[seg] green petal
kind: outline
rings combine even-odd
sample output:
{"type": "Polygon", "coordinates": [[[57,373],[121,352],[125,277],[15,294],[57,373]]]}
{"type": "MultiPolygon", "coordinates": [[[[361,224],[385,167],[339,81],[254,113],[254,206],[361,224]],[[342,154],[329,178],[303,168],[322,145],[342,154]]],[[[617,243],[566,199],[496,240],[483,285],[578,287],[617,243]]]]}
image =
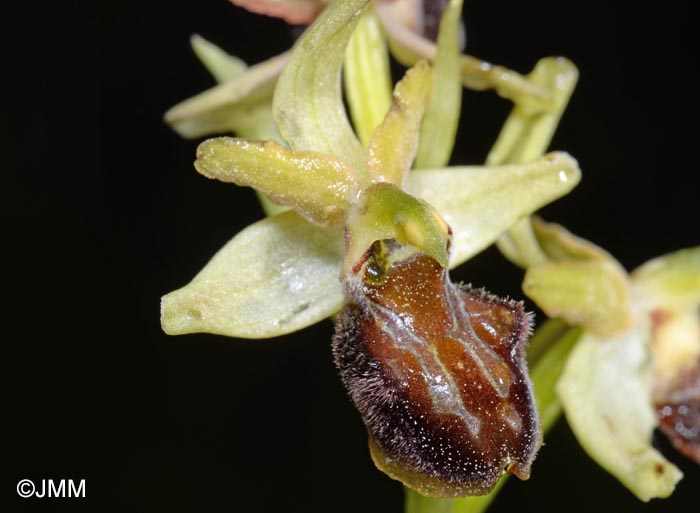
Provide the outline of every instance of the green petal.
{"type": "Polygon", "coordinates": [[[315,323],[335,313],[342,307],[344,299],[339,277],[343,249],[342,234],[312,225],[293,212],[286,212],[250,225],[226,244],[188,285],[164,296],[161,305],[161,322],[163,330],[170,335],[204,332],[234,337],[253,338],[272,337],[296,331],[315,323]]]}
{"type": "MultiPolygon", "coordinates": [[[[207,114],[184,119],[172,126],[184,136],[191,137],[214,133],[233,132],[240,136],[253,139],[282,141],[272,115],[271,96],[255,101],[249,105],[244,101],[217,108],[207,114]]],[[[195,33],[191,38],[191,45],[195,53],[203,64],[219,83],[231,81],[241,76],[247,68],[245,62],[238,58],[227,53],[223,50],[195,33]]],[[[258,197],[265,213],[270,217],[287,209],[274,204],[262,194],[258,192],[258,197]]]]}
{"type": "Polygon", "coordinates": [[[196,55],[202,63],[212,75],[218,83],[229,81],[239,76],[246,70],[247,66],[243,60],[229,54],[216,45],[208,41],[195,33],[190,40],[191,46],[196,55]]]}
{"type": "Polygon", "coordinates": [[[527,105],[534,111],[541,111],[551,108],[552,96],[547,89],[518,73],[498,65],[494,65],[468,55],[462,55],[460,61],[463,85],[469,89],[478,90],[492,89],[500,96],[517,104],[527,105]]]}
{"type": "Polygon", "coordinates": [[[548,148],[555,130],[578,80],[578,70],[573,63],[563,58],[544,58],[537,63],[534,69],[528,76],[532,81],[550,91],[552,100],[547,111],[543,112],[533,108],[529,102],[516,104],[503,127],[497,140],[487,158],[487,164],[497,164],[523,162],[541,156],[548,148]]]}
{"type": "Polygon", "coordinates": [[[421,122],[430,97],[434,80],[430,67],[426,61],[421,61],[407,72],[403,79],[397,84],[394,93],[394,102],[383,121],[375,130],[369,142],[367,163],[370,179],[375,182],[384,181],[395,184],[400,187],[415,158],[418,145],[421,122]]]}
{"type": "Polygon", "coordinates": [[[452,228],[453,232],[450,267],[456,267],[491,244],[516,221],[569,192],[580,180],[580,170],[576,161],[566,153],[553,153],[524,164],[485,167],[479,166],[452,167],[444,169],[411,171],[406,178],[406,190],[430,203],[444,218],[452,228]]]}
{"type": "Polygon", "coordinates": [[[538,244],[548,259],[557,260],[607,261],[618,267],[620,271],[624,273],[624,268],[616,261],[612,255],[600,247],[587,240],[573,234],[561,225],[554,223],[547,222],[534,215],[531,220],[534,233],[538,244]]]}
{"type": "Polygon", "coordinates": [[[280,77],[273,99],[273,110],[275,119],[284,138],[293,150],[309,150],[342,157],[358,169],[363,170],[365,165],[364,151],[351,128],[343,103],[340,77],[345,50],[353,30],[370,0],[338,0],[326,9],[322,14],[306,31],[294,46],[290,60],[280,77]]]}
{"type": "Polygon", "coordinates": [[[343,75],[348,105],[355,129],[361,142],[366,146],[375,129],[383,119],[392,102],[392,80],[387,47],[385,40],[375,14],[372,10],[366,10],[350,40],[345,57],[343,75]]]}
{"type": "Polygon", "coordinates": [[[442,15],[437,43],[437,51],[433,63],[435,74],[435,85],[421,129],[420,141],[415,168],[438,168],[446,165],[450,159],[454,143],[461,111],[461,101],[462,85],[460,81],[460,55],[459,34],[462,6],[462,0],[451,0],[442,15]]]}
{"type": "MultiPolygon", "coordinates": [[[[528,100],[516,103],[501,131],[497,140],[487,158],[487,164],[497,164],[523,162],[540,156],[547,150],[560,119],[567,105],[578,79],[578,71],[574,64],[563,58],[546,58],[540,60],[528,77],[534,83],[549,90],[551,98],[546,110],[528,100]]],[[[515,264],[525,268],[540,263],[547,258],[536,243],[530,219],[525,218],[514,224],[498,242],[498,246],[502,253],[515,264]]]]}
{"type": "Polygon", "coordinates": [[[577,237],[558,224],[545,222],[538,218],[532,217],[532,232],[536,245],[542,252],[545,259],[528,267],[522,289],[551,317],[560,316],[572,324],[581,325],[601,336],[608,336],[627,328],[632,319],[628,276],[625,270],[608,252],[584,239],[577,237]]]}
{"type": "Polygon", "coordinates": [[[274,203],[292,207],[309,220],[320,225],[339,228],[343,223],[347,207],[356,196],[359,189],[355,170],[342,161],[330,156],[308,151],[293,152],[286,149],[273,141],[255,141],[226,137],[221,137],[207,140],[198,146],[195,169],[207,177],[251,187],[266,194],[274,203]]]}
{"type": "Polygon", "coordinates": [[[568,422],[586,452],[604,468],[616,477],[642,501],[669,496],[682,476],[680,470],[666,460],[651,445],[653,432],[657,424],[656,412],[652,405],[652,362],[648,347],[650,334],[646,327],[640,327],[614,339],[602,340],[591,334],[584,335],[571,354],[557,388],[568,422]]]}
{"type": "Polygon", "coordinates": [[[632,320],[629,291],[627,276],[621,272],[617,266],[605,261],[564,261],[547,261],[528,268],[522,286],[524,292],[530,298],[550,317],[561,317],[571,324],[583,326],[601,336],[607,336],[621,331],[627,328],[632,320]]]}
{"type": "Polygon", "coordinates": [[[254,137],[260,123],[264,123],[266,132],[277,132],[270,114],[270,100],[279,74],[286,63],[289,54],[285,53],[249,68],[242,74],[231,80],[214,87],[176,105],[166,112],[165,121],[183,137],[193,138],[211,134],[231,131],[243,135],[254,137]]]}
{"type": "MultiPolygon", "coordinates": [[[[547,89],[514,71],[500,66],[494,65],[469,55],[461,55],[459,62],[462,83],[464,87],[475,90],[486,90],[491,89],[504,98],[509,99],[517,103],[526,103],[533,108],[543,109],[548,107],[552,100],[551,95],[547,89]]],[[[394,15],[391,2],[383,2],[375,4],[375,10],[389,40],[389,45],[392,55],[402,64],[408,67],[413,65],[421,59],[434,60],[436,52],[436,45],[404,25],[398,17],[394,15]]]]}
{"type": "Polygon", "coordinates": [[[671,309],[684,309],[700,303],[700,246],[685,249],[656,258],[647,262],[633,272],[631,278],[635,288],[636,295],[650,306],[664,306],[671,309]]]}

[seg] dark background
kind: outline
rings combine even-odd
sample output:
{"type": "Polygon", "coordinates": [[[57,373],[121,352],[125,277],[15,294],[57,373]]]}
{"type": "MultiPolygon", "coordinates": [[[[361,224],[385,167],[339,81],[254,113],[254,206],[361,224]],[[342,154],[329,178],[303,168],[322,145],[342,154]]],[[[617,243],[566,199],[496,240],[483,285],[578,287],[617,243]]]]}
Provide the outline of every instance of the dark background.
{"type": "MultiPolygon", "coordinates": [[[[402,512],[402,487],[372,467],[362,423],[346,397],[331,361],[329,321],[284,338],[252,341],[205,335],[166,337],[159,327],[159,296],[186,283],[227,239],[261,216],[252,192],[204,179],[191,167],[197,141],[183,140],[162,123],[162,113],[173,104],[214,84],[189,49],[189,35],[197,32],[252,64],[286,49],[293,42],[291,29],[281,21],[249,14],[223,0],[176,1],[27,3],[6,20],[3,47],[5,100],[0,107],[5,180],[1,201],[4,245],[4,345],[8,358],[4,423],[8,425],[4,511],[239,512],[402,512]],[[21,479],[87,479],[87,499],[18,500],[14,486],[21,479]]],[[[642,4],[538,1],[525,2],[467,1],[465,13],[469,53],[526,73],[540,56],[562,54],[577,63],[582,77],[551,147],[574,154],[583,169],[583,181],[571,194],[542,210],[544,216],[605,247],[629,270],[657,255],[698,244],[697,173],[697,56],[688,1],[642,4]]],[[[510,480],[490,511],[538,508],[572,511],[679,511],[697,503],[699,467],[674,455],[661,435],[654,440],[687,474],[671,499],[643,504],[587,458],[562,420],[547,438],[527,484],[510,480]]],[[[455,163],[482,162],[511,105],[493,94],[465,92],[455,163]]],[[[453,273],[453,277],[519,298],[521,273],[491,248],[453,273]]]]}

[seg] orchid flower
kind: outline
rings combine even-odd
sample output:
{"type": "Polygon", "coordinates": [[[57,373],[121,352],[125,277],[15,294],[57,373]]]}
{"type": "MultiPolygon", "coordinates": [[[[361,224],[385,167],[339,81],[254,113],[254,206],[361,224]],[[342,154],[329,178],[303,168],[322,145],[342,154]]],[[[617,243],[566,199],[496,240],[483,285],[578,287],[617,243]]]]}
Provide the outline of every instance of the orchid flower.
{"type": "Polygon", "coordinates": [[[236,337],[270,337],[296,331],[339,312],[345,302],[339,277],[343,258],[343,216],[374,167],[393,165],[391,182],[401,183],[404,190],[430,204],[452,228],[453,235],[449,266],[454,268],[495,241],[507,228],[547,203],[569,192],[581,178],[578,166],[570,156],[559,152],[522,164],[485,167],[461,166],[416,170],[406,173],[416,155],[421,116],[414,111],[425,106],[396,89],[394,103],[366,149],[357,139],[348,120],[341,98],[340,75],[344,51],[366,1],[355,0],[334,3],[297,43],[275,89],[273,107],[276,124],[289,151],[280,143],[220,138],[204,142],[198,150],[197,170],[210,177],[255,187],[276,202],[296,209],[254,223],[231,240],[188,285],[163,297],[162,324],[168,334],[207,332],[236,337]]]}
{"type": "MultiPolygon", "coordinates": [[[[406,513],[484,510],[502,482],[506,471],[525,479],[542,435],[562,411],[587,452],[642,500],[670,495],[681,472],[650,446],[651,431],[660,426],[683,453],[698,461],[700,405],[700,253],[698,247],[654,260],[629,274],[603,250],[531,215],[544,205],[568,193],[581,179],[576,161],[564,152],[544,154],[578,77],[575,67],[564,59],[542,59],[527,77],[460,54],[464,33],[460,23],[461,0],[428,3],[428,11],[413,0],[373,3],[365,0],[234,0],[235,4],[297,24],[310,24],[291,51],[251,67],[196,35],[192,48],[221,84],[170,109],[165,120],[186,138],[232,131],[239,137],[219,137],[200,143],[194,168],[206,177],[255,189],[269,216],[238,233],[187,285],[162,297],[161,323],[169,335],[204,332],[234,337],[261,338],[286,334],[339,314],[333,351],[343,379],[368,428],[372,457],[379,468],[408,486],[406,513]],[[523,291],[551,318],[534,336],[529,349],[529,378],[523,353],[530,320],[519,304],[448,282],[447,269],[455,268],[494,242],[512,262],[526,269],[523,291]],[[454,142],[462,86],[493,90],[514,101],[514,108],[484,166],[447,166],[454,142]],[[439,439],[446,412],[462,418],[474,444],[482,443],[487,470],[478,472],[441,460],[415,443],[422,436],[439,439]],[[459,406],[485,400],[464,384],[464,362],[473,362],[493,398],[483,418],[459,406]],[[409,70],[392,90],[386,49],[409,70]],[[406,427],[424,411],[426,396],[434,411],[415,433],[406,427]],[[465,348],[456,361],[436,356],[447,345],[465,348]],[[499,379],[518,387],[521,402],[514,400],[499,379]],[[447,342],[433,330],[439,322],[450,327],[447,342]],[[481,424],[495,437],[479,440],[481,424]],[[422,375],[423,390],[410,376],[422,375]],[[412,365],[395,365],[402,358],[412,359],[412,365]],[[400,403],[404,417],[393,417],[400,403]],[[461,403],[450,393],[459,388],[461,403]]],[[[463,450],[462,435],[443,440],[451,452],[463,450]]]]}
{"type": "MultiPolygon", "coordinates": [[[[290,209],[256,223],[233,238],[189,284],[162,297],[162,329],[171,334],[206,332],[236,337],[271,337],[300,329],[342,310],[333,349],[343,379],[369,430],[373,457],[379,469],[427,495],[451,498],[490,491],[506,471],[525,479],[542,437],[523,354],[531,323],[520,304],[449,283],[446,272],[491,244],[514,223],[572,189],[581,177],[576,161],[565,153],[552,153],[527,162],[494,166],[433,167],[409,172],[424,150],[424,163],[438,162],[450,151],[453,139],[421,138],[426,122],[445,107],[432,101],[435,86],[441,79],[440,60],[433,67],[421,60],[396,84],[391,105],[365,145],[356,137],[342,103],[340,77],[345,49],[368,1],[346,0],[332,4],[298,41],[275,87],[271,110],[282,141],[224,137],[204,141],[197,150],[196,169],[205,176],[257,189],[270,202],[290,209]],[[393,363],[398,356],[415,362],[400,368],[393,363]],[[422,442],[412,434],[415,428],[425,434],[422,442]],[[445,436],[445,421],[453,426],[445,436]],[[443,450],[433,451],[438,439],[443,450]],[[478,391],[472,384],[483,379],[478,391]],[[368,362],[372,370],[360,370],[368,362]]],[[[452,13],[439,39],[455,56],[459,18],[452,13]]]]}
{"type": "Polygon", "coordinates": [[[569,233],[560,226],[535,220],[535,233],[547,259],[527,269],[522,289],[548,316],[561,318],[584,329],[567,362],[556,388],[568,422],[581,444],[591,457],[616,477],[642,501],[669,496],[682,475],[679,469],[663,457],[652,445],[653,429],[660,428],[683,454],[700,464],[700,247],[682,250],[650,261],[628,274],[614,258],[602,249],[569,233]]]}

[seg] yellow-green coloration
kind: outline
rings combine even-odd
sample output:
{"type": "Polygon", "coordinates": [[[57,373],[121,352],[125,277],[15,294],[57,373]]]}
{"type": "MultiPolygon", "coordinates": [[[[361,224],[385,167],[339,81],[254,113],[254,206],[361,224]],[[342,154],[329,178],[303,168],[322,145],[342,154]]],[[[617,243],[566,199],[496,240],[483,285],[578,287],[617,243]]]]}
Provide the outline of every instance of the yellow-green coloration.
{"type": "Polygon", "coordinates": [[[197,34],[195,34],[189,39],[192,49],[198,58],[219,84],[241,76],[246,71],[247,67],[246,63],[240,59],[225,52],[221,48],[205,39],[197,34]]]}
{"type": "Polygon", "coordinates": [[[523,164],[485,167],[477,166],[457,166],[444,169],[412,171],[406,183],[406,191],[430,203],[443,217],[453,230],[453,245],[450,257],[450,267],[458,265],[488,246],[494,240],[486,234],[501,233],[520,219],[524,218],[544,204],[559,198],[574,188],[580,181],[581,173],[576,161],[567,153],[553,153],[523,164]]]}
{"type": "Polygon", "coordinates": [[[188,285],[164,296],[161,305],[161,323],[165,332],[171,335],[204,332],[244,338],[260,338],[276,336],[296,331],[330,316],[343,306],[343,294],[338,279],[343,251],[342,234],[310,224],[294,212],[286,212],[257,222],[246,228],[225,245],[188,285]]]}
{"type": "MultiPolygon", "coordinates": [[[[501,96],[518,104],[527,104],[538,110],[549,109],[552,101],[550,92],[517,72],[498,65],[494,65],[469,55],[460,55],[458,68],[461,74],[462,85],[466,88],[481,91],[492,89],[501,96]]],[[[434,60],[437,52],[437,45],[414,31],[400,21],[402,10],[413,0],[403,1],[399,0],[392,2],[378,2],[373,6],[387,37],[392,55],[405,66],[411,66],[421,59],[434,60]]]]}
{"type": "Polygon", "coordinates": [[[641,326],[613,339],[602,340],[591,334],[584,334],[571,355],[557,389],[565,408],[567,419],[584,449],[603,467],[615,476],[641,500],[648,501],[653,497],[668,497],[682,476],[681,472],[652,447],[651,438],[658,421],[651,403],[652,360],[649,351],[649,333],[641,326]]]}
{"type": "Polygon", "coordinates": [[[602,261],[607,261],[617,266],[623,272],[623,267],[606,251],[593,243],[573,234],[557,223],[546,222],[537,216],[533,216],[531,219],[535,237],[542,251],[549,260],[602,261]]]}
{"type": "Polygon", "coordinates": [[[631,276],[638,294],[647,297],[651,306],[663,304],[670,308],[684,309],[690,306],[700,304],[700,247],[695,247],[682,250],[651,260],[634,271],[631,276]]]}
{"type": "Polygon", "coordinates": [[[273,141],[262,142],[226,137],[208,139],[198,147],[195,169],[207,177],[254,188],[264,193],[276,204],[292,207],[308,220],[322,226],[340,228],[343,224],[347,208],[357,195],[359,188],[359,178],[355,170],[345,162],[332,156],[310,151],[290,151],[273,141]]]}
{"type": "Polygon", "coordinates": [[[546,350],[537,358],[533,358],[529,349],[528,356],[530,370],[530,377],[533,383],[535,398],[540,417],[540,424],[544,434],[551,428],[562,413],[562,405],[555,391],[556,385],[562,373],[569,355],[580,338],[582,331],[579,327],[570,328],[558,319],[547,319],[535,332],[530,340],[530,347],[546,344],[546,350]]]}
{"type": "Polygon", "coordinates": [[[652,350],[654,355],[655,395],[660,396],[668,395],[675,386],[677,380],[683,372],[687,372],[691,367],[700,365],[700,246],[682,250],[650,260],[632,272],[630,277],[632,292],[635,299],[642,307],[653,314],[655,323],[653,331],[652,350]]]}
{"type": "Polygon", "coordinates": [[[545,222],[534,216],[532,223],[534,239],[544,259],[528,266],[523,284],[523,291],[550,317],[560,317],[573,325],[581,326],[602,337],[612,336],[629,328],[633,321],[632,302],[627,272],[608,252],[584,239],[574,235],[559,225],[545,222]]]}
{"type": "Polygon", "coordinates": [[[451,0],[442,15],[435,58],[433,62],[436,78],[435,91],[431,98],[420,133],[420,143],[416,160],[416,168],[433,168],[447,165],[453,148],[460,115],[462,86],[460,80],[460,66],[459,29],[461,20],[462,0],[451,0]]]}
{"type": "MultiPolygon", "coordinates": [[[[216,78],[231,77],[216,86],[174,106],[165,113],[165,120],[183,137],[193,138],[217,132],[235,132],[243,136],[257,138],[280,138],[272,118],[271,99],[278,75],[287,62],[288,54],[282,54],[238,73],[237,64],[226,65],[224,58],[220,55],[214,63],[210,54],[215,50],[207,46],[205,62],[214,67],[214,71],[216,78]]],[[[202,43],[195,43],[202,54],[202,43]]]]}
{"type": "Polygon", "coordinates": [[[575,65],[566,59],[560,58],[545,58],[540,60],[528,77],[533,83],[538,85],[549,93],[551,100],[546,110],[534,109],[531,104],[525,101],[516,104],[505,123],[497,140],[487,158],[487,164],[499,164],[513,162],[521,162],[536,158],[546,151],[567,104],[578,80],[578,71],[575,65]]]}
{"type": "MultiPolygon", "coordinates": [[[[578,71],[574,64],[563,58],[546,58],[540,60],[528,77],[531,82],[540,86],[549,93],[550,100],[546,109],[542,110],[539,105],[526,100],[516,103],[501,131],[497,140],[487,158],[487,164],[498,164],[524,162],[538,157],[546,151],[566,106],[578,80],[578,71]]],[[[498,241],[499,249],[510,261],[524,268],[541,262],[546,259],[536,242],[529,219],[523,219],[510,228],[498,241]]]]}
{"type": "Polygon", "coordinates": [[[376,240],[395,239],[402,245],[410,245],[434,258],[443,266],[447,266],[447,245],[449,238],[449,227],[438,213],[429,205],[404,192],[395,186],[387,183],[377,183],[365,190],[359,201],[353,205],[346,224],[346,237],[347,243],[344,267],[346,274],[376,240]]]}
{"type": "MultiPolygon", "coordinates": [[[[700,246],[661,257],[648,262],[624,278],[630,293],[631,325],[624,330],[616,329],[604,336],[606,321],[604,315],[595,323],[591,317],[581,338],[568,360],[557,388],[569,424],[587,453],[642,500],[669,496],[682,476],[681,471],[664,458],[652,445],[652,436],[659,423],[654,402],[668,394],[680,372],[697,364],[700,353],[700,322],[698,310],[700,303],[699,255],[700,246]]],[[[586,246],[581,239],[572,239],[567,231],[544,227],[550,241],[557,239],[569,242],[554,252],[548,243],[549,253],[569,254],[557,263],[584,264],[611,262],[611,258],[593,245],[586,246]]],[[[560,294],[556,284],[550,283],[548,291],[542,291],[549,301],[560,294]]],[[[589,286],[576,280],[559,280],[566,287],[578,286],[584,290],[589,286]]],[[[590,313],[593,307],[582,299],[578,316],[590,313]]]]}
{"type": "Polygon", "coordinates": [[[367,149],[367,166],[371,179],[376,182],[385,181],[401,187],[416,155],[419,140],[418,136],[425,109],[431,94],[434,81],[432,73],[427,61],[421,61],[408,71],[402,80],[397,83],[393,96],[394,100],[382,123],[374,130],[367,149]]]}
{"type": "Polygon", "coordinates": [[[528,268],[522,287],[525,293],[550,317],[562,317],[572,324],[583,326],[602,336],[617,333],[629,327],[631,320],[630,298],[627,277],[614,263],[603,261],[582,261],[565,260],[561,261],[547,261],[528,268]]]}
{"type": "MultiPolygon", "coordinates": [[[[300,329],[337,312],[342,305],[342,289],[339,279],[341,267],[343,233],[337,225],[345,192],[339,195],[324,190],[331,176],[338,175],[342,191],[354,190],[352,184],[359,181],[360,172],[336,154],[287,150],[278,145],[227,138],[220,138],[202,144],[202,149],[216,149],[216,155],[201,159],[198,166],[206,174],[222,179],[239,180],[284,197],[284,201],[314,221],[337,227],[333,231],[319,228],[296,214],[284,213],[254,224],[230,241],[188,285],[165,296],[162,302],[162,322],[164,330],[171,334],[208,332],[237,337],[272,337],[300,329]],[[312,161],[322,173],[306,173],[302,164],[312,161]],[[275,303],[273,308],[261,308],[266,299],[275,303]],[[290,180],[294,183],[295,195],[289,194],[290,180]],[[306,197],[310,191],[319,191],[316,197],[306,197]],[[340,177],[339,169],[345,169],[349,175],[340,177]],[[333,212],[332,223],[326,212],[333,212]]],[[[395,201],[395,217],[387,212],[380,228],[438,256],[444,252],[442,239],[446,221],[454,230],[449,266],[454,267],[494,242],[502,232],[519,219],[529,215],[545,204],[568,193],[580,181],[580,171],[575,160],[561,152],[527,163],[498,167],[470,166],[406,172],[404,183],[406,193],[384,182],[380,188],[395,201]],[[421,231],[432,224],[427,233],[421,231]]],[[[399,98],[408,96],[412,105],[419,106],[424,94],[412,95],[423,90],[428,71],[422,63],[401,86],[412,94],[398,93],[399,98]]],[[[383,146],[392,138],[378,136],[373,145],[377,150],[372,165],[378,177],[397,176],[399,172],[385,172],[384,167],[398,169],[393,160],[378,156],[391,155],[383,146]]],[[[400,128],[407,139],[415,139],[418,127],[414,116],[388,116],[384,121],[400,128]]],[[[365,235],[363,241],[353,246],[359,254],[377,238],[365,235]]],[[[412,146],[403,146],[404,154],[396,157],[406,165],[411,159],[412,146]]],[[[279,85],[276,95],[291,95],[279,85]]],[[[387,131],[379,127],[377,135],[387,131]]]]}
{"type": "Polygon", "coordinates": [[[346,160],[358,170],[361,176],[365,177],[365,160],[363,148],[355,136],[342,102],[340,75],[345,50],[353,31],[370,0],[347,0],[335,2],[325,9],[317,21],[307,29],[303,37],[297,41],[290,59],[280,77],[273,99],[273,113],[281,134],[293,150],[310,150],[337,156],[346,160]]]}
{"type": "Polygon", "coordinates": [[[345,56],[343,72],[344,85],[350,114],[357,135],[361,143],[366,146],[375,128],[380,124],[392,102],[392,94],[391,73],[387,47],[381,28],[373,10],[366,10],[350,39],[345,56]]]}
{"type": "MultiPolygon", "coordinates": [[[[629,275],[608,253],[556,226],[529,219],[537,209],[569,192],[581,179],[577,162],[563,151],[544,154],[578,77],[577,69],[562,58],[542,59],[527,77],[458,53],[456,42],[460,1],[454,0],[445,12],[437,46],[415,34],[405,35],[388,16],[396,3],[338,0],[301,36],[291,55],[287,53],[250,68],[199,37],[192,38],[193,49],[221,84],[169,110],[165,118],[182,136],[195,137],[217,131],[232,131],[244,139],[219,138],[202,144],[196,166],[206,176],[252,187],[297,212],[284,212],[253,224],[234,237],[189,284],[162,297],[162,328],[169,334],[207,332],[236,337],[261,338],[292,332],[339,312],[345,300],[339,277],[378,240],[392,238],[405,245],[401,258],[422,252],[453,268],[496,241],[507,258],[526,269],[525,290],[543,310],[580,327],[565,329],[561,320],[533,341],[532,377],[545,431],[564,407],[567,419],[590,455],[643,499],[668,495],[681,474],[651,448],[650,437],[656,424],[652,392],[676,373],[683,359],[695,360],[700,352],[700,248],[690,249],[652,261],[629,275]],[[459,107],[460,81],[469,87],[494,90],[516,104],[484,166],[443,167],[451,152],[459,107]],[[434,61],[433,66],[420,62],[396,87],[392,104],[383,36],[401,62],[434,61]],[[341,90],[341,69],[345,69],[346,93],[355,127],[348,122],[341,90]],[[454,231],[448,263],[445,249],[450,227],[454,231]],[[343,227],[348,235],[347,254],[343,247],[343,227]],[[563,380],[557,378],[567,362],[563,380]]],[[[472,513],[483,510],[493,497],[438,500],[408,492],[407,513],[472,513]]],[[[366,286],[384,285],[390,263],[380,250],[364,263],[366,286]]]]}

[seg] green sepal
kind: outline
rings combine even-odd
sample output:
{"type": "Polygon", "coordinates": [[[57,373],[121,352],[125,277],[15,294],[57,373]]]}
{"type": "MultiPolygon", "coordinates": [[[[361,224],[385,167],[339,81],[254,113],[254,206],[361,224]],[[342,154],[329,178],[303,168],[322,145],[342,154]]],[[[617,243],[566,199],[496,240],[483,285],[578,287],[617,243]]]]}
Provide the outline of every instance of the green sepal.
{"type": "Polygon", "coordinates": [[[651,395],[653,363],[649,352],[650,330],[644,322],[614,339],[601,339],[590,333],[583,335],[572,352],[557,386],[557,392],[562,402],[566,417],[580,444],[595,461],[613,475],[642,501],[669,496],[682,476],[682,472],[652,447],[652,436],[658,422],[651,395]]]}
{"type": "Polygon", "coordinates": [[[338,0],[323,11],[319,17],[296,42],[290,58],[279,79],[273,98],[273,114],[282,135],[293,150],[301,151],[307,150],[341,157],[363,173],[366,165],[364,150],[354,133],[347,116],[342,98],[341,81],[341,71],[346,47],[353,31],[370,0],[338,0]]]}
{"type": "Polygon", "coordinates": [[[622,273],[617,266],[605,261],[582,261],[565,260],[561,261],[547,261],[529,268],[526,272],[522,287],[525,294],[531,299],[550,317],[562,317],[571,324],[583,326],[595,333],[604,336],[620,332],[629,327],[632,319],[628,280],[626,274],[622,273]]]}
{"type": "Polygon", "coordinates": [[[342,233],[325,229],[309,223],[294,212],[290,211],[262,220],[247,227],[227,243],[206,265],[189,284],[164,296],[161,302],[161,322],[164,332],[173,335],[202,332],[242,338],[268,338],[294,332],[317,322],[340,310],[344,301],[343,291],[338,277],[343,253],[342,233]]]}
{"type": "Polygon", "coordinates": [[[229,54],[219,47],[197,34],[193,34],[190,39],[192,49],[197,57],[218,83],[222,83],[236,78],[243,74],[248,67],[244,61],[236,57],[229,54]]]}
{"type": "Polygon", "coordinates": [[[288,54],[284,53],[249,68],[232,79],[203,92],[172,107],[164,115],[165,121],[183,137],[194,138],[215,133],[233,132],[248,137],[256,137],[271,138],[271,134],[277,134],[277,129],[272,118],[270,102],[277,79],[288,58],[288,54]]]}
{"type": "Polygon", "coordinates": [[[359,190],[359,181],[355,170],[340,159],[310,151],[290,151],[273,141],[266,142],[227,137],[220,137],[207,140],[199,145],[195,165],[197,171],[208,177],[243,186],[250,186],[263,193],[274,203],[294,208],[307,219],[319,225],[338,228],[342,227],[347,209],[359,190]]]}
{"type": "Polygon", "coordinates": [[[700,304],[700,246],[684,249],[650,260],[632,272],[631,279],[637,297],[642,298],[648,307],[661,306],[671,309],[682,310],[700,304]]]}
{"type": "Polygon", "coordinates": [[[490,245],[515,222],[569,192],[580,180],[580,170],[576,161],[566,153],[557,152],[526,163],[500,166],[461,166],[431,170],[415,170],[407,175],[405,187],[408,192],[425,200],[441,214],[454,231],[450,254],[450,268],[456,267],[490,245]]]}

